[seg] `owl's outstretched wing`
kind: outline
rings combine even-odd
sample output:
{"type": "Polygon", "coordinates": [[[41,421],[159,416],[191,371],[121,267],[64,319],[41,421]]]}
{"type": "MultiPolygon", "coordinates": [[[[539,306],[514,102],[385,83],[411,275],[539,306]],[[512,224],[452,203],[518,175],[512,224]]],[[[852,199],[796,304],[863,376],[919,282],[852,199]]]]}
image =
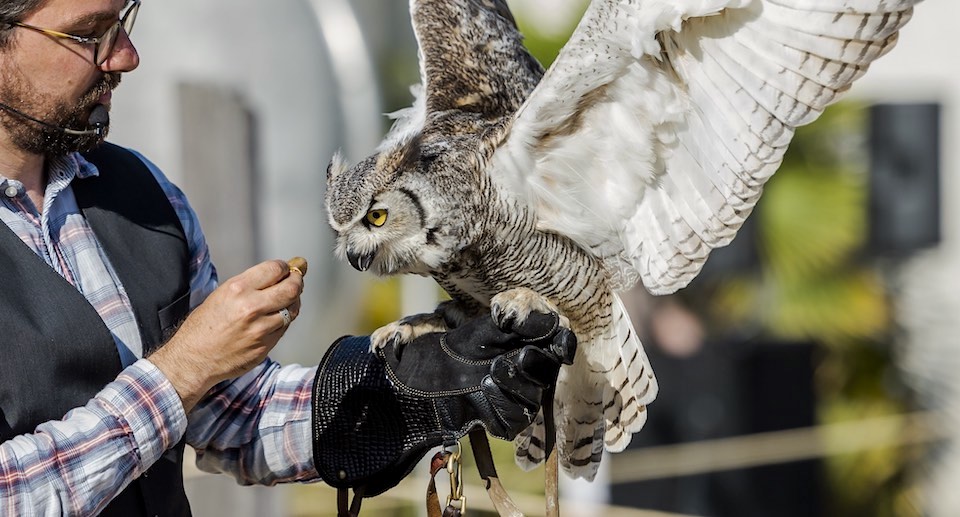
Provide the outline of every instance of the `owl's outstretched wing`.
{"type": "Polygon", "coordinates": [[[632,286],[639,278],[655,294],[670,293],[684,286],[698,274],[711,250],[729,243],[755,205],[768,178],[777,170],[796,127],[811,122],[864,72],[872,61],[891,49],[918,0],[593,0],[572,38],[514,118],[508,139],[494,153],[494,174],[536,207],[541,227],[567,235],[606,260],[608,270],[621,288],[632,286]]]}
{"type": "Polygon", "coordinates": [[[409,0],[411,20],[418,45],[421,83],[414,93],[416,100],[413,106],[392,114],[397,120],[380,146],[381,150],[388,149],[426,132],[454,138],[459,133],[475,133],[477,128],[466,123],[449,124],[441,115],[448,111],[476,113],[478,119],[487,121],[512,117],[538,83],[543,73],[543,68],[522,45],[522,38],[505,0],[409,0]]]}

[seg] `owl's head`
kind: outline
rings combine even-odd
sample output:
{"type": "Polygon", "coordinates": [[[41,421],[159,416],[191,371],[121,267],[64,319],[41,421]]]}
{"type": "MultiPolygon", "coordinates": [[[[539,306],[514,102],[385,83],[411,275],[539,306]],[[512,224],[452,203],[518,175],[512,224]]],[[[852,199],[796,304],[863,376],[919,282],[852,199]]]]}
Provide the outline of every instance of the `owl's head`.
{"type": "Polygon", "coordinates": [[[420,143],[415,139],[367,158],[350,169],[339,154],[335,155],[328,168],[326,202],[330,224],[337,233],[336,254],[360,271],[371,270],[378,274],[412,273],[425,274],[443,262],[446,256],[445,248],[438,238],[444,232],[436,218],[438,198],[436,190],[424,173],[426,166],[421,159],[420,143]]]}

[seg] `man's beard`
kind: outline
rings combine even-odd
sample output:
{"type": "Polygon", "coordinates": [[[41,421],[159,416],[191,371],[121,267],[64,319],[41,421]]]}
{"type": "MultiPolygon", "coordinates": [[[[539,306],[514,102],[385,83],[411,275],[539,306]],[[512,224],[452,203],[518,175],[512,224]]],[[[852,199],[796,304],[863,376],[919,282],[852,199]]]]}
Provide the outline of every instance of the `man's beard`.
{"type": "Polygon", "coordinates": [[[5,129],[14,145],[26,152],[48,156],[61,156],[71,152],[91,150],[103,142],[107,135],[109,125],[99,134],[94,133],[79,135],[68,134],[57,128],[65,128],[81,130],[90,128],[88,121],[90,111],[102,95],[114,89],[120,82],[120,74],[105,73],[101,80],[85,94],[73,105],[65,102],[53,103],[32,92],[14,77],[6,78],[0,88],[0,101],[28,115],[54,127],[45,126],[25,119],[5,110],[0,110],[0,125],[5,129]]]}

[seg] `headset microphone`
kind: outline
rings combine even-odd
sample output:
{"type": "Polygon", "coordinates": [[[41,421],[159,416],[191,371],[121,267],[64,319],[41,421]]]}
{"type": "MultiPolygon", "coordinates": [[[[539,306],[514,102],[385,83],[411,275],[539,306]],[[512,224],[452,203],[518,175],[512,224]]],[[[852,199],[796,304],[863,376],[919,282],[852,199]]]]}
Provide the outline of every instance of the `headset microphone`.
{"type": "Polygon", "coordinates": [[[0,103],[0,108],[27,120],[46,127],[51,128],[69,135],[81,136],[92,135],[102,136],[109,124],[109,114],[106,107],[101,104],[97,104],[93,109],[88,119],[88,123],[91,127],[90,129],[80,130],[76,130],[54,125],[32,117],[6,104],[0,103]]]}
{"type": "Polygon", "coordinates": [[[96,104],[88,118],[88,125],[91,126],[91,129],[78,132],[74,130],[65,129],[64,131],[70,134],[96,134],[97,136],[101,136],[109,124],[109,113],[106,107],[101,104],[96,104]]]}

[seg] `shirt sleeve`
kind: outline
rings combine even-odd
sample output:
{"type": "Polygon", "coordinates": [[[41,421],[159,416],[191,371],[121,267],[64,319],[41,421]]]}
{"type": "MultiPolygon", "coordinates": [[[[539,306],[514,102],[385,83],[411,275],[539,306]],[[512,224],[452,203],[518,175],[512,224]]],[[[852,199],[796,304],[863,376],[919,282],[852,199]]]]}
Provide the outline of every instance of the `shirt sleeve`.
{"type": "Polygon", "coordinates": [[[0,444],[0,515],[94,515],[181,439],[187,426],[187,419],[177,392],[161,373],[148,361],[140,360],[127,368],[83,407],[71,410],[62,420],[43,423],[32,434],[19,436],[0,444]]]}
{"type": "MultiPolygon", "coordinates": [[[[188,443],[196,449],[198,467],[204,471],[229,473],[241,483],[271,485],[281,482],[319,480],[312,458],[311,395],[315,369],[294,365],[283,367],[269,359],[242,377],[219,384],[191,412],[186,434],[188,443]]],[[[218,279],[198,218],[183,192],[167,178],[158,167],[134,150],[129,150],[138,156],[153,174],[163,190],[181,222],[190,250],[191,309],[200,304],[218,285],[218,279]]]]}
{"type": "Polygon", "coordinates": [[[203,471],[230,474],[241,484],[272,485],[283,482],[310,482],[320,480],[313,461],[311,424],[312,406],[311,396],[316,367],[309,368],[296,365],[282,366],[268,359],[245,375],[217,386],[190,412],[186,440],[197,451],[197,466],[203,471]]]}

